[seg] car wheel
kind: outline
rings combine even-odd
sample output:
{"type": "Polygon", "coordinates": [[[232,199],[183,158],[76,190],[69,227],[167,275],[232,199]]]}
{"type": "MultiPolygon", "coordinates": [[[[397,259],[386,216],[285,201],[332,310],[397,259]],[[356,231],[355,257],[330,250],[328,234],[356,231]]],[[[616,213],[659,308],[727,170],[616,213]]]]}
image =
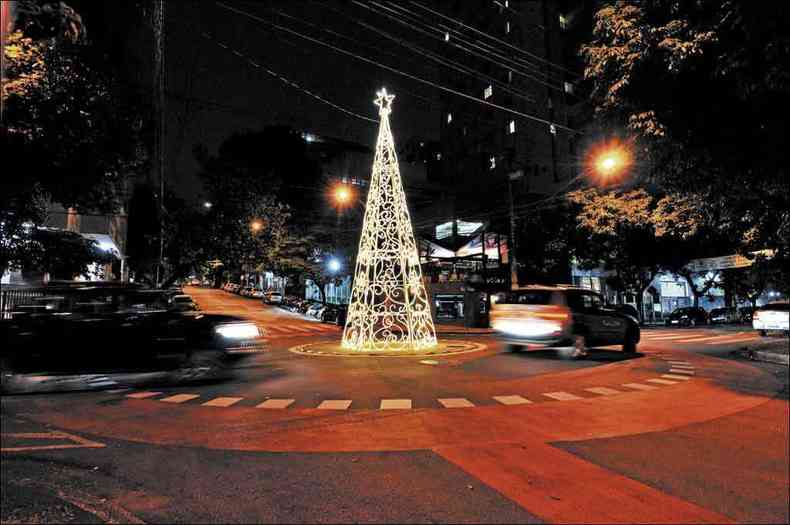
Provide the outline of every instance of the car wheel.
{"type": "Polygon", "coordinates": [[[623,353],[636,353],[637,349],[637,343],[633,333],[630,331],[626,334],[626,338],[622,347],[623,353]]]}
{"type": "Polygon", "coordinates": [[[571,355],[572,359],[582,359],[588,356],[586,337],[583,335],[578,334],[574,336],[573,343],[573,351],[571,355]]]}
{"type": "Polygon", "coordinates": [[[225,364],[221,360],[218,352],[206,351],[202,351],[194,353],[188,357],[181,367],[176,370],[173,375],[176,382],[192,382],[216,378],[220,376],[226,368],[225,364]]]}

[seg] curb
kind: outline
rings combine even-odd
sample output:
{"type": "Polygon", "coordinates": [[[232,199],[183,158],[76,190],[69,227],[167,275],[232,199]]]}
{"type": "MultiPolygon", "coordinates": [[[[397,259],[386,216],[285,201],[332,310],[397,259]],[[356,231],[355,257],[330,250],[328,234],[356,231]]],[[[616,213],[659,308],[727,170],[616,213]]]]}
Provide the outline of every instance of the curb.
{"type": "Polygon", "coordinates": [[[765,362],[781,365],[788,366],[790,365],[790,356],[787,354],[780,354],[773,352],[757,350],[753,350],[748,348],[744,348],[733,352],[749,360],[765,362]]]}

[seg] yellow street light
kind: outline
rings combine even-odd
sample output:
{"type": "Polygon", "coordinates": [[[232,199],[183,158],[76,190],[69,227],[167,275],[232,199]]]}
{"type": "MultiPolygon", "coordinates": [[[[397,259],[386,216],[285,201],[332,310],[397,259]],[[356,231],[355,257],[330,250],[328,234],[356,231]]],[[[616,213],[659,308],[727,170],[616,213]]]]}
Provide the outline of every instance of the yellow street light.
{"type": "Polygon", "coordinates": [[[352,193],[348,186],[344,185],[339,185],[334,188],[333,197],[335,201],[339,206],[343,206],[349,203],[352,197],[352,193]]]}
{"type": "Polygon", "coordinates": [[[599,144],[592,149],[588,157],[588,166],[595,175],[602,180],[600,181],[608,184],[615,183],[625,175],[632,162],[630,151],[627,145],[617,140],[611,140],[604,143],[599,144]]]}
{"type": "Polygon", "coordinates": [[[250,225],[250,227],[253,232],[257,232],[261,230],[263,226],[262,222],[258,220],[253,220],[250,225]]]}

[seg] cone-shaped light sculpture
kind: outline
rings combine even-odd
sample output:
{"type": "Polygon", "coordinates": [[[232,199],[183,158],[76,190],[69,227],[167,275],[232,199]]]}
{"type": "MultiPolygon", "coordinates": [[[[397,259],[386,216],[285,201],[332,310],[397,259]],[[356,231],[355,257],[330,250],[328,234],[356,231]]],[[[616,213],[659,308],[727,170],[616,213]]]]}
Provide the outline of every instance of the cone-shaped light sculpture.
{"type": "Polygon", "coordinates": [[[402,183],[389,120],[393,96],[383,89],[378,92],[375,104],[379,107],[380,125],[357,259],[351,297],[342,342],[343,347],[350,350],[371,351],[419,351],[436,345],[437,341],[426,290],[423,282],[419,258],[402,183]]]}

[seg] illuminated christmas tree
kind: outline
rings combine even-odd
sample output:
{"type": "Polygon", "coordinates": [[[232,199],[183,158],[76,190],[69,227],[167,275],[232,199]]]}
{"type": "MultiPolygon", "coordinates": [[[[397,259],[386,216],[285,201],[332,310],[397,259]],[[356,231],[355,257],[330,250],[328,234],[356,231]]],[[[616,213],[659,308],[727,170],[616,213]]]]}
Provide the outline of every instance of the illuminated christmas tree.
{"type": "Polygon", "coordinates": [[[347,319],[341,345],[347,349],[364,351],[379,350],[411,351],[424,349],[437,345],[436,336],[427,295],[423,281],[419,258],[403,188],[389,120],[393,96],[382,89],[374,102],[379,107],[380,123],[372,172],[347,319]]]}

